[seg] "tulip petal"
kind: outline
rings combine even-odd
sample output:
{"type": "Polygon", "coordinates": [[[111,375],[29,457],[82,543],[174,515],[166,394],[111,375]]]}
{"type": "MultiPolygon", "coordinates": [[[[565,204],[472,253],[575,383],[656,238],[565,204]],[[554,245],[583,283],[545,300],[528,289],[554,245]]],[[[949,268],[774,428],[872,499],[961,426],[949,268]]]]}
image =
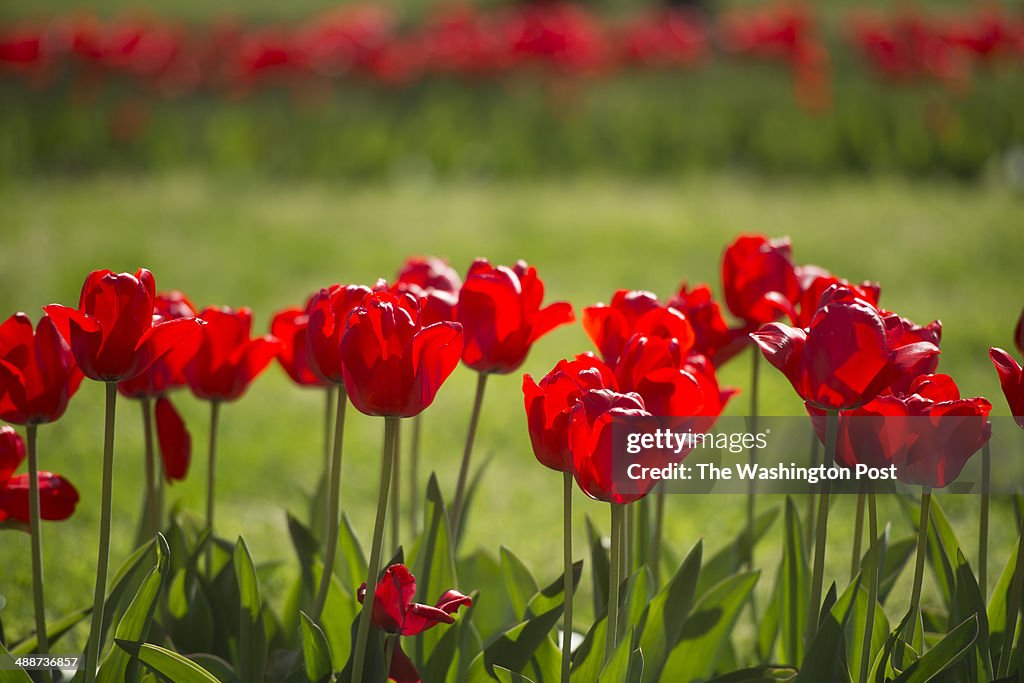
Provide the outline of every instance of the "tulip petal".
{"type": "Polygon", "coordinates": [[[186,476],[189,468],[191,457],[191,437],[181,417],[169,399],[161,396],[156,402],[155,408],[156,428],[164,474],[167,481],[176,481],[183,480],[186,476]]]}
{"type": "Polygon", "coordinates": [[[21,464],[25,457],[25,448],[24,443],[20,436],[12,427],[4,425],[0,429],[0,488],[6,483],[21,464]]]}
{"type": "Polygon", "coordinates": [[[534,342],[558,326],[571,323],[575,320],[574,312],[571,304],[567,302],[557,302],[538,310],[531,324],[530,343],[534,342]]]}
{"type": "Polygon", "coordinates": [[[409,417],[418,414],[432,403],[439,389],[458,364],[463,350],[463,339],[462,326],[457,323],[443,322],[422,329],[414,335],[409,351],[414,379],[414,389],[402,416],[409,417]]]}
{"type": "Polygon", "coordinates": [[[760,348],[764,356],[772,365],[778,369],[794,384],[797,377],[797,368],[806,339],[806,334],[803,329],[795,328],[779,323],[768,323],[749,335],[760,348]]]}
{"type": "MultiPolygon", "coordinates": [[[[72,515],[79,500],[79,494],[73,485],[61,476],[46,472],[39,472],[37,479],[40,493],[40,512],[42,520],[55,521],[64,520],[72,515]]],[[[30,521],[29,506],[29,488],[30,480],[27,474],[13,476],[0,491],[0,507],[11,517],[27,523],[30,521]]]]}
{"type": "Polygon", "coordinates": [[[149,368],[151,364],[162,357],[191,336],[200,333],[205,322],[197,318],[183,318],[164,322],[153,326],[142,336],[135,351],[133,362],[122,379],[129,379],[137,376],[149,368]]]}
{"type": "Polygon", "coordinates": [[[420,675],[411,659],[403,651],[400,639],[395,645],[389,668],[388,679],[396,683],[420,683],[420,675]]]}

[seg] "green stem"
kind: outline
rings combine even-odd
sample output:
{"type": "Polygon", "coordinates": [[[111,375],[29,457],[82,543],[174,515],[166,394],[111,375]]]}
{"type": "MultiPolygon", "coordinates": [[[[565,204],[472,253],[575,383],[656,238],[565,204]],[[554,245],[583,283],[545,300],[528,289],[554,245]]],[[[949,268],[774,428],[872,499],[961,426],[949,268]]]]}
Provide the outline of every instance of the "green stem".
{"type": "Polygon", "coordinates": [[[354,660],[352,682],[363,681],[363,671],[366,653],[366,645],[374,599],[373,594],[380,570],[384,528],[388,506],[388,499],[395,455],[399,418],[388,415],[385,419],[385,429],[381,476],[366,585],[368,590],[362,606],[353,653],[354,660]]]}
{"type": "MultiPolygon", "coordinates": [[[[1024,598],[1024,524],[1020,528],[1017,546],[1017,554],[1014,573],[1006,608],[1007,612],[1005,629],[999,662],[999,677],[1008,677],[1012,669],[1013,655],[1013,644],[1018,618],[1018,612],[1020,604],[1024,598]]],[[[1024,634],[1019,634],[1018,639],[1024,642],[1024,634]]]]}
{"type": "Polygon", "coordinates": [[[312,618],[316,623],[320,621],[329,591],[336,557],[340,523],[340,487],[342,463],[342,451],[344,431],[344,423],[347,400],[344,387],[339,386],[336,407],[333,447],[331,461],[327,464],[330,477],[329,500],[326,521],[324,561],[320,580],[312,611],[312,618]]]}
{"type": "Polygon", "coordinates": [[[564,472],[563,477],[563,533],[564,567],[564,602],[562,647],[561,678],[562,683],[568,683],[570,676],[573,611],[573,582],[572,559],[572,505],[573,477],[570,472],[564,472]]]}
{"type": "Polygon", "coordinates": [[[636,526],[634,531],[636,559],[635,563],[637,569],[643,566],[651,566],[650,552],[651,548],[651,519],[650,498],[646,497],[637,502],[637,512],[635,516],[636,526]]]}
{"type": "Polygon", "coordinates": [[[665,500],[666,496],[663,485],[658,487],[656,495],[654,531],[653,535],[651,568],[655,587],[660,587],[662,543],[665,509],[665,500]]]}
{"type": "MultiPolygon", "coordinates": [[[[45,614],[41,516],[38,480],[37,436],[37,425],[29,422],[26,426],[26,435],[29,471],[29,508],[33,598],[37,640],[36,653],[41,654],[49,654],[49,645],[45,614]]],[[[51,671],[43,670],[42,677],[47,683],[52,680],[51,671]]]]}
{"type": "MultiPolygon", "coordinates": [[[[830,492],[830,482],[826,480],[821,483],[821,490],[818,497],[818,507],[815,534],[815,551],[813,567],[811,591],[804,646],[806,651],[810,646],[817,631],[823,584],[830,492]]],[[[834,462],[838,424],[838,410],[829,410],[827,414],[826,443],[826,463],[834,462]]]]}
{"type": "Polygon", "coordinates": [[[418,488],[419,476],[419,461],[422,423],[422,413],[416,415],[413,419],[413,431],[409,459],[409,520],[411,537],[416,537],[419,532],[418,514],[419,510],[418,488]]]}
{"type": "Polygon", "coordinates": [[[214,525],[216,468],[216,447],[219,418],[220,402],[213,399],[210,403],[210,417],[208,451],[207,497],[206,504],[206,529],[210,532],[211,536],[207,544],[205,556],[206,569],[207,575],[212,577],[213,551],[213,544],[212,536],[214,525]]]}
{"type": "Polygon", "coordinates": [[[391,664],[400,635],[390,635],[385,636],[384,651],[385,671],[390,670],[391,664]]]}
{"type": "Polygon", "coordinates": [[[336,393],[345,391],[343,386],[336,390],[336,385],[332,385],[326,388],[325,393],[324,428],[323,441],[323,470],[322,479],[327,479],[331,473],[332,451],[332,425],[336,418],[336,410],[335,405],[336,393]]]}
{"type": "Polygon", "coordinates": [[[400,507],[401,463],[401,429],[396,430],[395,441],[395,459],[391,485],[390,500],[391,507],[390,516],[390,546],[395,553],[401,544],[400,537],[400,528],[401,524],[400,507]]]}
{"type": "Polygon", "coordinates": [[[453,543],[457,544],[459,539],[462,515],[469,470],[470,460],[482,406],[488,374],[480,371],[478,377],[474,402],[466,438],[452,511],[451,525],[453,543]]]}
{"type": "MultiPolygon", "coordinates": [[[[915,570],[910,601],[910,608],[909,633],[905,639],[907,643],[913,644],[919,620],[920,599],[923,582],[924,570],[927,548],[927,541],[930,522],[930,511],[931,491],[929,487],[923,485],[922,490],[915,570]]],[[[902,656],[902,647],[899,652],[902,656]]]]}
{"type": "MultiPolygon", "coordinates": [[[[814,534],[814,522],[813,518],[815,509],[816,495],[812,492],[807,495],[807,505],[805,517],[806,523],[804,543],[806,547],[810,547],[814,534]]],[[[820,450],[820,442],[816,431],[812,425],[811,434],[810,460],[809,465],[812,468],[817,467],[820,450]]]]}
{"type": "Polygon", "coordinates": [[[876,496],[873,490],[868,490],[867,497],[869,527],[868,586],[868,612],[865,622],[865,630],[862,643],[861,661],[858,679],[858,683],[866,683],[872,660],[871,646],[873,637],[874,615],[878,598],[878,579],[877,516],[876,496]]]}
{"type": "Polygon", "coordinates": [[[990,508],[990,488],[991,484],[990,459],[990,447],[987,440],[983,447],[982,458],[982,479],[981,504],[979,526],[979,569],[978,574],[979,588],[983,601],[987,602],[988,598],[987,591],[990,508]]]}
{"type": "Polygon", "coordinates": [[[148,541],[159,529],[159,521],[156,510],[157,497],[156,488],[156,472],[155,455],[153,439],[152,414],[152,406],[150,397],[142,396],[140,403],[143,419],[145,462],[145,516],[144,525],[146,530],[145,537],[148,541]]]}
{"type": "Polygon", "coordinates": [[[625,506],[625,511],[623,529],[623,550],[622,559],[623,571],[622,578],[628,577],[632,573],[634,564],[634,554],[637,508],[636,503],[625,506]]]}
{"type": "Polygon", "coordinates": [[[605,659],[606,663],[611,659],[618,641],[619,586],[621,579],[621,563],[622,527],[623,510],[621,505],[610,503],[611,521],[611,548],[609,586],[609,593],[606,628],[606,644],[605,659]]]}
{"type": "Polygon", "coordinates": [[[95,589],[90,631],[84,660],[85,676],[85,683],[93,683],[96,677],[103,620],[104,602],[109,557],[110,529],[112,506],[112,496],[115,418],[117,391],[116,382],[106,382],[103,465],[102,471],[101,512],[99,544],[95,589]]]}
{"type": "MultiPolygon", "coordinates": [[[[749,429],[749,433],[757,433],[759,412],[759,370],[761,353],[756,344],[751,346],[753,354],[751,368],[751,377],[749,429]]],[[[748,483],[747,516],[747,533],[746,537],[748,544],[745,560],[747,568],[752,568],[754,560],[754,545],[756,518],[756,508],[755,503],[756,483],[752,477],[748,483]]],[[[752,447],[748,452],[748,457],[751,464],[755,462],[755,451],[752,447]]]]}
{"type": "Polygon", "coordinates": [[[857,496],[856,506],[854,535],[851,556],[850,580],[852,581],[860,569],[862,554],[862,545],[863,527],[866,497],[864,485],[863,482],[857,496]]]}

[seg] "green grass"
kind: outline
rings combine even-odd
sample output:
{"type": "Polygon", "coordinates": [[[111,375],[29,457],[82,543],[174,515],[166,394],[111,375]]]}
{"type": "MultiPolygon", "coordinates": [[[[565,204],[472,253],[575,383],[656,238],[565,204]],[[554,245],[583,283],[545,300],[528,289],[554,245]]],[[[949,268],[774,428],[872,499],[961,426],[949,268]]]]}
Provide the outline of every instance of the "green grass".
{"type": "MultiPolygon", "coordinates": [[[[314,182],[248,182],[197,174],[162,177],[100,177],[89,180],[30,180],[0,184],[0,314],[24,310],[36,316],[44,303],[75,303],[82,280],[92,268],[153,269],[159,288],[183,288],[199,304],[249,305],[255,310],[257,332],[265,330],[273,310],[303,301],[311,290],[336,281],[372,283],[378,276],[391,276],[405,255],[429,253],[445,256],[462,271],[475,255],[506,264],[522,257],[538,267],[551,300],[568,299],[578,308],[609,298],[616,287],[649,288],[667,297],[681,280],[718,282],[720,250],[740,230],[792,235],[796,260],[821,264],[848,278],[881,280],[885,305],[922,323],[937,317],[945,322],[942,369],[956,377],[965,395],[988,395],[1001,415],[1007,412],[985,351],[990,344],[1007,345],[1021,305],[1024,220],[1021,199],[996,188],[886,180],[767,184],[731,176],[638,183],[597,179],[538,183],[360,186],[314,182]]],[[[223,409],[217,522],[222,536],[244,534],[258,562],[293,561],[284,523],[286,509],[306,518],[307,498],[321,470],[321,395],[292,387],[279,367],[271,367],[242,400],[223,409]]],[[[492,457],[468,531],[467,548],[510,546],[547,582],[557,576],[560,559],[560,480],[533,460],[523,420],[519,374],[490,381],[474,464],[492,457]]],[[[44,527],[49,613],[53,617],[88,603],[94,574],[101,451],[101,389],[87,382],[60,423],[40,429],[41,464],[74,480],[83,499],[73,520],[44,527]]],[[[444,490],[451,496],[472,394],[472,374],[460,367],[425,416],[424,471],[436,470],[444,490]]],[[[129,553],[140,503],[142,474],[140,419],[137,404],[119,402],[112,562],[115,567],[129,553]]],[[[363,540],[369,537],[383,421],[351,412],[347,425],[342,501],[363,540]]],[[[670,499],[668,537],[680,552],[703,536],[712,550],[740,529],[744,507],[740,499],[670,499]]],[[[0,590],[8,605],[1,614],[9,637],[25,634],[31,624],[28,537],[11,531],[0,535],[0,590]]],[[[171,487],[170,500],[201,512],[205,481],[206,406],[182,394],[178,399],[193,435],[194,461],[188,481],[171,487]]],[[[579,325],[558,329],[536,346],[522,371],[543,374],[559,358],[591,348],[579,325]]],[[[831,575],[845,579],[852,501],[841,499],[832,529],[831,575]]],[[[764,373],[762,407],[767,414],[799,414],[800,406],[779,374],[764,373]]],[[[975,555],[974,499],[947,499],[970,558],[975,555]]],[[[1007,508],[998,506],[994,523],[992,573],[1000,571],[1013,530],[1007,508]]],[[[584,514],[607,526],[605,507],[577,495],[577,544],[581,544],[584,514]]],[[[723,382],[746,387],[749,369],[746,356],[722,370],[723,382]]],[[[767,568],[776,563],[776,544],[766,544],[760,552],[767,568]]],[[[908,527],[892,506],[884,511],[902,535],[908,527]]],[[[747,399],[741,395],[729,412],[742,415],[747,399]]]]}

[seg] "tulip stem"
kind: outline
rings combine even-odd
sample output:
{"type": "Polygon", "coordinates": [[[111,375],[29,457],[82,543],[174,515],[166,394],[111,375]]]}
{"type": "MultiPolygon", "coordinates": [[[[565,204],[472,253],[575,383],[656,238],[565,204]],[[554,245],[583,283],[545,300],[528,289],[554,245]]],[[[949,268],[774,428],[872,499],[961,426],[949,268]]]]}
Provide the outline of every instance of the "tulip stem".
{"type": "Polygon", "coordinates": [[[396,552],[401,544],[400,537],[401,518],[400,499],[401,473],[401,431],[400,427],[396,430],[395,439],[395,453],[390,496],[390,535],[392,552],[396,552]]]}
{"type": "MultiPolygon", "coordinates": [[[[37,424],[29,422],[26,426],[26,436],[29,472],[29,506],[33,596],[37,641],[36,653],[41,654],[48,654],[49,646],[45,615],[41,517],[38,479],[37,438],[37,424]]],[[[52,678],[50,670],[43,670],[42,679],[48,683],[52,678]]]]}
{"type": "Polygon", "coordinates": [[[857,496],[855,518],[855,523],[853,543],[851,557],[850,580],[852,581],[860,569],[862,554],[861,556],[865,505],[866,499],[865,484],[862,483],[857,496]]]}
{"type": "Polygon", "coordinates": [[[112,499],[115,415],[116,409],[117,387],[116,382],[106,382],[104,445],[102,472],[101,508],[100,531],[96,578],[90,631],[84,660],[85,676],[85,683],[93,683],[96,677],[103,620],[104,603],[109,556],[110,531],[112,499]]]}
{"type": "Polygon", "coordinates": [[[645,566],[650,567],[651,523],[650,516],[651,512],[650,507],[650,499],[646,497],[639,500],[636,518],[637,524],[635,531],[636,559],[636,569],[645,566]]]}
{"type": "Polygon", "coordinates": [[[981,504],[979,526],[979,549],[978,574],[979,588],[982,599],[987,603],[988,552],[989,547],[990,499],[991,473],[990,468],[990,447],[987,440],[983,446],[982,457],[982,463],[981,504]]]}
{"type": "MultiPolygon", "coordinates": [[[[749,432],[756,433],[758,424],[759,408],[758,396],[759,392],[759,372],[761,352],[756,344],[751,346],[753,354],[751,368],[751,376],[749,432]]],[[[752,568],[754,559],[754,545],[756,518],[755,496],[756,488],[755,482],[752,477],[748,483],[747,516],[747,529],[746,540],[748,545],[745,560],[748,568],[752,568]]],[[[748,455],[751,465],[755,462],[755,450],[751,447],[748,451],[748,455]]],[[[753,608],[753,598],[751,604],[753,608]]]]}
{"type": "MultiPolygon", "coordinates": [[[[806,651],[811,645],[817,630],[824,577],[824,569],[830,494],[830,482],[826,480],[821,483],[821,490],[818,497],[817,521],[815,531],[816,536],[811,591],[804,646],[806,651]]],[[[826,440],[826,462],[834,462],[838,424],[838,410],[828,410],[827,415],[826,440]]]]}
{"type": "MultiPolygon", "coordinates": [[[[1019,606],[1024,597],[1024,525],[1021,525],[1017,545],[1017,553],[1014,573],[1009,595],[1007,599],[1005,629],[999,661],[999,669],[998,674],[999,678],[1008,677],[1011,672],[1013,663],[1012,650],[1018,617],[1019,606]]],[[[1019,634],[1018,640],[1024,642],[1024,634],[1019,634]]]]}
{"type": "MultiPolygon", "coordinates": [[[[811,492],[807,497],[805,540],[805,546],[810,547],[814,534],[814,514],[816,498],[815,493],[811,492]]],[[[818,465],[818,461],[820,449],[820,442],[816,431],[812,425],[811,434],[810,461],[809,466],[813,469],[818,465]]]]}
{"type": "Polygon", "coordinates": [[[364,600],[359,620],[353,656],[353,674],[351,679],[354,683],[363,680],[363,671],[366,653],[366,646],[373,604],[373,593],[380,570],[384,528],[388,509],[388,499],[397,443],[398,417],[388,416],[385,419],[385,429],[381,476],[366,585],[368,598],[364,600]]]}
{"type": "Polygon", "coordinates": [[[655,588],[660,588],[661,563],[662,551],[662,540],[664,523],[666,496],[663,485],[658,487],[656,495],[654,528],[651,555],[651,567],[655,588]]]}
{"type": "Polygon", "coordinates": [[[573,477],[570,472],[563,472],[563,535],[564,557],[564,604],[562,645],[561,678],[562,683],[568,683],[570,676],[571,653],[573,626],[573,591],[572,542],[572,505],[573,477]]]}
{"type": "Polygon", "coordinates": [[[488,374],[484,372],[479,372],[477,381],[475,397],[465,443],[452,511],[451,525],[453,544],[457,545],[459,540],[469,469],[470,460],[482,406],[488,374]]]}
{"type": "Polygon", "coordinates": [[[611,519],[611,530],[610,534],[611,544],[610,554],[609,591],[606,628],[606,641],[605,662],[610,661],[618,642],[619,585],[621,579],[622,529],[623,511],[621,505],[610,503],[611,519]]]}
{"type": "MultiPolygon", "coordinates": [[[[929,486],[923,486],[921,500],[915,570],[910,601],[910,608],[909,633],[905,635],[904,642],[913,645],[919,619],[920,598],[923,582],[924,570],[927,548],[927,541],[930,524],[930,512],[931,490],[929,486]]],[[[901,656],[897,663],[902,664],[903,647],[900,647],[897,652],[901,656]]]]}
{"type": "Polygon", "coordinates": [[[152,410],[151,399],[147,396],[143,396],[140,401],[142,411],[144,440],[145,462],[145,498],[144,539],[148,539],[158,530],[159,522],[155,508],[156,500],[156,491],[155,458],[152,429],[152,410]]]}
{"type": "MultiPolygon", "coordinates": [[[[322,479],[328,479],[331,471],[332,451],[332,425],[336,418],[335,398],[336,394],[336,389],[334,384],[326,388],[325,393],[324,427],[323,450],[323,472],[322,479]]],[[[341,392],[345,391],[342,387],[341,392]]]]}
{"type": "Polygon", "coordinates": [[[417,536],[419,531],[418,517],[419,507],[419,462],[422,422],[422,413],[417,415],[412,419],[413,424],[412,441],[410,449],[409,478],[409,514],[410,532],[412,537],[417,536]]]}
{"type": "Polygon", "coordinates": [[[622,531],[623,535],[622,558],[622,577],[627,577],[633,572],[634,550],[634,544],[636,517],[637,509],[635,504],[625,506],[624,521],[622,531]]]}
{"type": "Polygon", "coordinates": [[[212,537],[214,525],[216,466],[216,444],[219,419],[220,401],[211,399],[210,404],[211,409],[210,416],[208,451],[208,469],[206,515],[206,528],[211,535],[206,548],[205,559],[207,575],[212,578],[213,550],[213,542],[212,537]]]}
{"type": "Polygon", "coordinates": [[[878,585],[877,510],[875,494],[868,483],[867,501],[869,526],[868,573],[868,611],[865,621],[865,630],[863,638],[858,683],[866,683],[872,658],[871,646],[872,642],[875,611],[877,603],[879,586],[878,585]]]}
{"type": "MultiPolygon", "coordinates": [[[[392,661],[394,657],[394,653],[400,636],[389,634],[384,637],[384,653],[385,669],[390,670],[392,661]]],[[[375,599],[372,593],[367,593],[375,599]]]]}
{"type": "Polygon", "coordinates": [[[325,547],[322,572],[312,611],[312,618],[316,623],[320,621],[329,591],[336,555],[340,524],[340,486],[342,463],[342,451],[344,431],[344,423],[347,399],[344,387],[339,386],[337,396],[332,457],[328,465],[330,475],[329,502],[326,516],[325,547]]]}

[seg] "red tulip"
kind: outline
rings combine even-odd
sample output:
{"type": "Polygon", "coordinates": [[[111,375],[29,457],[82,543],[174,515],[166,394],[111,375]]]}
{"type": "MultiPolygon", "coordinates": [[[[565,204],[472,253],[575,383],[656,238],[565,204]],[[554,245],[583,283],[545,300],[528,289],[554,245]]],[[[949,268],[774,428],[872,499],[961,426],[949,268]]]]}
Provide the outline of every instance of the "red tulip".
{"type": "Polygon", "coordinates": [[[636,393],[623,394],[607,389],[585,391],[570,413],[569,436],[569,445],[573,460],[573,473],[578,485],[591,498],[611,503],[622,504],[633,502],[645,496],[656,482],[641,480],[632,485],[618,482],[614,475],[615,455],[614,429],[638,428],[647,424],[656,429],[656,419],[645,409],[643,399],[636,393]],[[637,484],[646,490],[635,491],[637,484]]]}
{"type": "Polygon", "coordinates": [[[733,357],[750,342],[749,335],[738,329],[730,329],[723,317],[718,303],[714,301],[711,290],[707,285],[701,284],[689,290],[685,281],[675,296],[668,301],[668,306],[683,313],[693,329],[694,337],[692,352],[706,356],[718,367],[733,357]]]}
{"type": "Polygon", "coordinates": [[[156,360],[197,330],[201,323],[192,318],[162,322],[154,317],[155,283],[152,274],[147,269],[140,269],[134,275],[126,273],[116,274],[108,270],[98,270],[90,274],[84,283],[77,309],[54,304],[44,307],[63,337],[68,341],[77,363],[86,376],[99,381],[118,381],[132,378],[142,373],[156,360]]]}
{"type": "MultiPolygon", "coordinates": [[[[4,426],[0,428],[0,522],[12,518],[30,524],[29,499],[30,480],[27,474],[13,475],[25,457],[25,450],[23,440],[12,427],[4,426]]],[[[40,514],[42,519],[55,521],[65,519],[71,516],[79,500],[78,492],[70,482],[58,475],[40,470],[37,478],[40,497],[40,514]]]]}
{"type": "Polygon", "coordinates": [[[394,284],[391,288],[395,294],[409,293],[421,300],[421,316],[424,325],[440,322],[456,320],[456,308],[458,301],[458,294],[462,284],[461,278],[446,262],[435,257],[409,258],[398,273],[394,284]]]}
{"type": "Polygon", "coordinates": [[[491,266],[485,259],[478,259],[472,264],[460,294],[457,309],[458,322],[462,324],[465,336],[463,359],[467,366],[480,372],[507,373],[514,371],[523,363],[533,343],[556,327],[574,321],[572,306],[566,302],[560,302],[541,308],[544,292],[544,285],[537,275],[535,268],[520,260],[513,268],[491,266]]]}
{"type": "Polygon", "coordinates": [[[1002,390],[1014,419],[1020,427],[1024,429],[1024,371],[1018,363],[1004,350],[993,347],[988,351],[998,374],[1002,390]]]}
{"type": "Polygon", "coordinates": [[[234,400],[240,397],[259,373],[275,358],[281,343],[271,335],[250,339],[252,320],[249,308],[239,309],[208,307],[198,317],[205,322],[201,344],[193,359],[185,368],[185,376],[192,391],[198,398],[217,401],[234,400]]]}
{"type": "Polygon", "coordinates": [[[528,374],[524,375],[522,385],[528,428],[534,453],[540,463],[557,471],[572,472],[572,456],[568,443],[568,430],[570,413],[584,391],[592,389],[616,389],[616,381],[611,369],[591,354],[578,354],[573,360],[561,360],[554,369],[537,382],[528,374]]]}
{"type": "MultiPolygon", "coordinates": [[[[1018,350],[1022,354],[1024,354],[1024,310],[1022,310],[1021,316],[1017,324],[1015,332],[1015,344],[1018,350]]],[[[1024,46],[1023,42],[1021,46],[1024,46]]]]}
{"type": "Polygon", "coordinates": [[[858,297],[877,307],[880,294],[880,287],[877,282],[864,281],[858,285],[854,285],[844,279],[834,276],[827,271],[816,266],[800,266],[797,270],[801,291],[793,319],[794,327],[807,327],[818,309],[822,295],[833,285],[843,286],[850,289],[856,293],[858,297]]]}
{"type": "Polygon", "coordinates": [[[70,348],[48,316],[43,316],[34,332],[30,318],[23,313],[16,313],[0,326],[0,419],[16,424],[36,424],[55,421],[65,412],[69,399],[77,390],[84,376],[75,364],[70,348]]]}
{"type": "Polygon", "coordinates": [[[641,291],[617,290],[613,296],[610,305],[599,304],[585,308],[583,312],[583,327],[600,352],[605,362],[614,367],[618,362],[627,342],[636,334],[641,334],[676,339],[687,352],[695,341],[694,331],[685,315],[674,308],[663,307],[653,293],[641,291]]]}
{"type": "Polygon", "coordinates": [[[347,321],[352,310],[359,306],[370,292],[369,288],[363,286],[335,284],[314,294],[307,305],[307,356],[310,369],[320,377],[334,384],[344,383],[344,375],[340,348],[347,321]]]}
{"type": "Polygon", "coordinates": [[[676,339],[653,337],[637,334],[630,339],[615,370],[619,386],[624,391],[638,393],[643,399],[645,408],[655,416],[692,416],[701,414],[704,404],[702,388],[695,377],[683,368],[687,357],[686,350],[679,345],[676,339]]]}
{"type": "Polygon", "coordinates": [[[458,323],[444,322],[422,327],[418,300],[408,295],[396,295],[386,291],[373,291],[351,313],[339,348],[346,391],[354,406],[368,415],[410,417],[419,413],[432,403],[440,387],[457,365],[463,346],[462,328],[458,323]]]}
{"type": "Polygon", "coordinates": [[[736,239],[723,253],[722,276],[725,300],[730,311],[737,317],[752,325],[762,324],[774,321],[785,314],[791,314],[794,305],[800,294],[800,286],[791,256],[791,245],[788,238],[770,240],[762,235],[744,235],[736,239]]]}
{"type": "MultiPolygon", "coordinates": [[[[387,568],[375,587],[373,608],[371,614],[372,624],[387,633],[397,636],[414,636],[439,624],[450,624],[455,622],[453,615],[461,606],[472,606],[472,598],[453,590],[446,591],[433,606],[411,602],[416,592],[415,578],[404,564],[394,564],[387,568]]],[[[395,646],[392,660],[389,664],[388,679],[397,683],[419,683],[420,676],[413,663],[403,651],[400,639],[395,646]]],[[[358,602],[363,603],[366,593],[366,584],[362,583],[357,593],[358,602]]]]}
{"type": "Polygon", "coordinates": [[[924,341],[902,344],[902,340],[889,340],[882,316],[874,306],[858,297],[852,289],[833,285],[822,297],[819,308],[807,328],[795,328],[779,323],[768,323],[752,334],[768,361],[785,375],[801,398],[817,407],[838,410],[855,408],[871,400],[909,369],[939,352],[933,343],[924,341]]]}
{"type": "MultiPolygon", "coordinates": [[[[903,394],[887,393],[856,409],[841,412],[838,423],[836,461],[847,467],[863,464],[873,467],[896,466],[897,476],[903,483],[939,488],[946,486],[958,477],[968,459],[980,449],[991,436],[991,425],[988,418],[992,405],[984,398],[962,399],[955,383],[951,377],[939,374],[920,376],[913,381],[908,392],[903,394]]],[[[820,411],[811,409],[820,438],[824,429],[820,411]]]]}
{"type": "Polygon", "coordinates": [[[191,457],[191,437],[181,417],[169,399],[164,396],[157,398],[155,406],[155,421],[160,454],[164,470],[164,475],[167,481],[183,480],[186,476],[189,468],[191,457]]]}
{"type": "MultiPolygon", "coordinates": [[[[920,326],[890,311],[881,311],[889,347],[900,347],[922,342],[931,344],[938,348],[941,340],[942,325],[940,321],[933,321],[926,326],[920,326]]],[[[936,370],[939,362],[938,353],[922,357],[910,365],[904,368],[890,382],[888,389],[894,394],[911,393],[910,386],[920,376],[933,374],[936,370]]]]}
{"type": "Polygon", "coordinates": [[[308,327],[309,319],[306,308],[289,308],[276,313],[271,321],[270,333],[282,343],[277,358],[279,362],[293,381],[300,386],[317,387],[332,386],[330,382],[319,376],[311,367],[308,349],[308,327]]]}
{"type": "MultiPolygon", "coordinates": [[[[151,364],[144,372],[135,377],[118,383],[118,390],[122,395],[133,398],[149,397],[154,398],[164,395],[169,389],[186,385],[184,369],[197,351],[202,341],[202,334],[194,334],[189,336],[151,364]]],[[[157,294],[154,301],[154,319],[161,322],[196,317],[198,313],[191,301],[178,290],[157,294]]]]}

